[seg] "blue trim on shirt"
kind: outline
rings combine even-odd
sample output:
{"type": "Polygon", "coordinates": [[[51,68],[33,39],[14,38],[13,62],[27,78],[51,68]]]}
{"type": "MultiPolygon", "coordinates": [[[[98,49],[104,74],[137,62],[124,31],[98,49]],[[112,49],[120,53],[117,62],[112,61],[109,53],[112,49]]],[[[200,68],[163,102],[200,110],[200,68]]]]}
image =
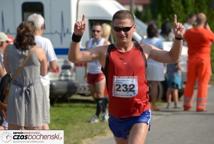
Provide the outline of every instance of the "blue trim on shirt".
{"type": "MultiPolygon", "coordinates": [[[[68,55],[69,48],[54,48],[56,55],[68,55]]],[[[80,50],[84,50],[82,47],[80,50]]]]}

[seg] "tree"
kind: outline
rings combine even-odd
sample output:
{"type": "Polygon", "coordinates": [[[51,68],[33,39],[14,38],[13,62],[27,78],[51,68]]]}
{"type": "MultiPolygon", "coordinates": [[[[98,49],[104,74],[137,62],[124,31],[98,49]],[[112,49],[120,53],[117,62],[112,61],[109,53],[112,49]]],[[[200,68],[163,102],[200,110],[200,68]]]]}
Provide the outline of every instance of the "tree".
{"type": "MultiPolygon", "coordinates": [[[[138,17],[145,22],[150,22],[148,21],[154,20],[156,21],[159,27],[160,27],[161,23],[168,19],[168,20],[172,21],[173,19],[173,15],[176,14],[177,14],[178,18],[179,21],[184,22],[185,22],[188,15],[195,13],[202,12],[206,14],[208,19],[208,23],[213,31],[214,29],[214,0],[151,0],[151,4],[145,8],[146,9],[142,12],[137,14],[136,16],[140,16],[138,17]]],[[[214,47],[213,47],[211,55],[212,55],[212,59],[213,73],[214,71],[214,47]]]]}
{"type": "Polygon", "coordinates": [[[145,9],[141,14],[140,16],[138,13],[139,18],[145,20],[149,21],[152,20],[156,20],[158,24],[162,23],[164,20],[169,19],[171,22],[173,19],[173,15],[175,14],[179,15],[178,16],[179,21],[184,22],[186,21],[187,16],[194,13],[203,12],[207,15],[211,28],[214,28],[214,19],[213,15],[214,13],[213,9],[212,4],[214,5],[214,1],[212,0],[151,0],[151,3],[148,7],[147,5],[145,9]]]}

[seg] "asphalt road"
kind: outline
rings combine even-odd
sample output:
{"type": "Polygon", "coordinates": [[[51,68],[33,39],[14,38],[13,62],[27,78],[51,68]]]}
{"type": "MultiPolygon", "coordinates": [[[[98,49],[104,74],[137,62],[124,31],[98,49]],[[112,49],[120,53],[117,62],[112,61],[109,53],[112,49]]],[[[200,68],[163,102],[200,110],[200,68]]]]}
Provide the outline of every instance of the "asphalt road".
{"type": "MultiPolygon", "coordinates": [[[[146,142],[146,144],[214,144],[214,88],[213,86],[209,88],[208,104],[207,111],[208,112],[195,112],[195,104],[193,108],[190,112],[183,112],[182,109],[176,110],[167,110],[163,107],[160,112],[153,112],[153,117],[151,129],[148,135],[146,142]]],[[[113,137],[110,133],[109,135],[95,138],[90,141],[90,144],[115,144],[114,141],[113,137]]],[[[179,103],[181,107],[182,105],[182,101],[179,103]]]]}

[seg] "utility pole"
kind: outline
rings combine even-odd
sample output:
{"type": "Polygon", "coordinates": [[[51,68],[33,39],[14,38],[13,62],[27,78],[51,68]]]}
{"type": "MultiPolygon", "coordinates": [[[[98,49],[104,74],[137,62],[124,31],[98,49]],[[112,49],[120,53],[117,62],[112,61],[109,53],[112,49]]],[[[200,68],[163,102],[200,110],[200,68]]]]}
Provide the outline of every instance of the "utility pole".
{"type": "Polygon", "coordinates": [[[129,0],[130,10],[133,15],[134,13],[134,0],[129,0]]]}

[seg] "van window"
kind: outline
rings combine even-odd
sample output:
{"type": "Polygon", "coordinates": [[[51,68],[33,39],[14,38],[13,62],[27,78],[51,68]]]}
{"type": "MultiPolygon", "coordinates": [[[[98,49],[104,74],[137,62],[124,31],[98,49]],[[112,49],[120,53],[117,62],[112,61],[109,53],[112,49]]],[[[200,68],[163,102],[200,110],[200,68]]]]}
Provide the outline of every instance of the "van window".
{"type": "Polygon", "coordinates": [[[42,3],[40,2],[24,2],[22,5],[22,20],[25,21],[29,15],[32,15],[30,14],[36,13],[41,14],[44,18],[44,7],[42,3]]]}

